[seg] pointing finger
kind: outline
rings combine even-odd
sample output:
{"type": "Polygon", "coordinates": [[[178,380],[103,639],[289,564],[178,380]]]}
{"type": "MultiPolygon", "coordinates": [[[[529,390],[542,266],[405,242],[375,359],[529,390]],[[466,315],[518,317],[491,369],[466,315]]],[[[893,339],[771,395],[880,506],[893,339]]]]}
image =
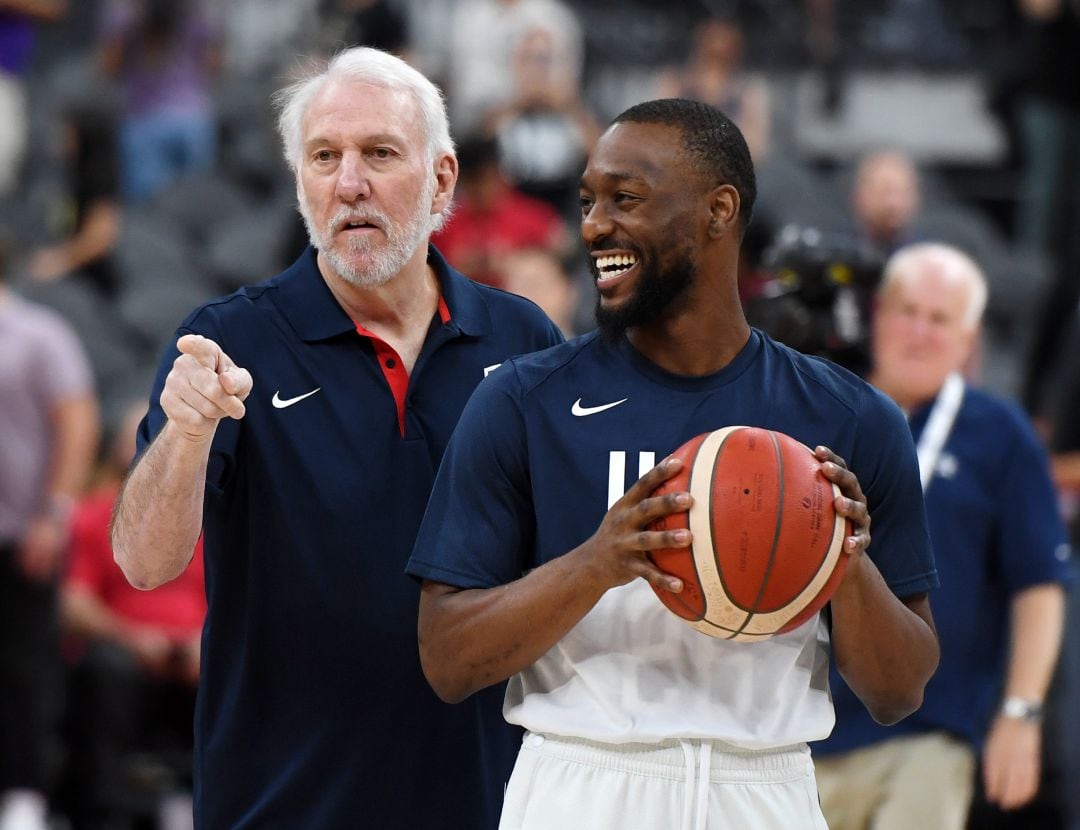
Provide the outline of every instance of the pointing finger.
{"type": "Polygon", "coordinates": [[[187,354],[194,358],[199,364],[217,372],[220,357],[224,354],[218,344],[211,340],[200,335],[188,334],[179,338],[176,345],[178,350],[183,354],[187,354]]]}

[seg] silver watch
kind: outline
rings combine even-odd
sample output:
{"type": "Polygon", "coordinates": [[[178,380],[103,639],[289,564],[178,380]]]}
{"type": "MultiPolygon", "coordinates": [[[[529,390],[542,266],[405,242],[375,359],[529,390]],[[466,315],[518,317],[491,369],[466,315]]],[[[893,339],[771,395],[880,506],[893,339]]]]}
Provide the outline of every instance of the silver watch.
{"type": "Polygon", "coordinates": [[[1002,702],[1000,713],[1005,717],[1022,720],[1034,723],[1041,723],[1045,709],[1041,702],[1018,697],[1008,697],[1002,702]]]}

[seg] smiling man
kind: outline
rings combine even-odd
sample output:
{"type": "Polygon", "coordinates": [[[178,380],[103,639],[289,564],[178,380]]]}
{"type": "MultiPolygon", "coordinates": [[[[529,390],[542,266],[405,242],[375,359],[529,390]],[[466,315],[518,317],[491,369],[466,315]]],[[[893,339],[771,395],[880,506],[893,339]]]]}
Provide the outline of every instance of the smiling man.
{"type": "Polygon", "coordinates": [[[926,594],[935,582],[913,444],[900,410],[877,391],[835,365],[788,350],[746,325],[736,287],[739,243],[753,208],[755,179],[746,143],[732,122],[713,107],[680,99],[640,103],[620,115],[597,142],[581,181],[581,231],[594,264],[599,331],[504,365],[480,386],[467,406],[443,462],[408,571],[423,580],[419,638],[424,671],[441,698],[460,702],[510,678],[504,710],[509,721],[527,728],[499,825],[506,830],[598,830],[665,827],[823,828],[807,742],[826,736],[834,723],[827,682],[830,645],[843,675],[876,719],[893,723],[917,708],[938,656],[926,594]],[[854,524],[844,549],[851,559],[830,611],[768,642],[745,644],[705,637],[667,611],[647,585],[678,592],[683,585],[651,564],[647,551],[691,544],[688,530],[649,531],[652,520],[688,508],[689,494],[649,495],[680,468],[668,454],[697,434],[738,423],[786,432],[817,450],[824,474],[842,488],[836,509],[854,524]]]}
{"type": "Polygon", "coordinates": [[[203,529],[208,607],[196,718],[196,827],[377,828],[384,830],[494,828],[518,736],[502,722],[497,688],[464,709],[443,705],[424,681],[414,641],[419,588],[402,574],[444,448],[469,393],[497,363],[563,339],[539,309],[525,300],[474,284],[450,267],[428,241],[451,201],[458,171],[442,97],[428,80],[398,59],[372,49],[352,49],[279,95],[281,134],[312,244],[285,273],[196,309],[180,326],[176,348],[164,357],[139,436],[140,456],[122,491],[112,530],[116,559],[134,586],[151,589],[184,570],[203,529]]]}

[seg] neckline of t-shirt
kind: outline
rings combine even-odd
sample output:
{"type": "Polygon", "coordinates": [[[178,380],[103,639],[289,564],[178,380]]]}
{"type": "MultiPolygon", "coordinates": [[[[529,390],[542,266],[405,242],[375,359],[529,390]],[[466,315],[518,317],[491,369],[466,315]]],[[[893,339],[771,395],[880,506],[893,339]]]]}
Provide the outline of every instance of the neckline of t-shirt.
{"type": "Polygon", "coordinates": [[[674,389],[692,392],[726,385],[734,381],[751,365],[762,349],[762,335],[755,329],[751,329],[750,337],[745,345],[730,363],[717,372],[702,376],[692,376],[680,375],[670,372],[647,359],[624,336],[619,340],[615,348],[616,353],[638,372],[652,381],[674,389]]]}

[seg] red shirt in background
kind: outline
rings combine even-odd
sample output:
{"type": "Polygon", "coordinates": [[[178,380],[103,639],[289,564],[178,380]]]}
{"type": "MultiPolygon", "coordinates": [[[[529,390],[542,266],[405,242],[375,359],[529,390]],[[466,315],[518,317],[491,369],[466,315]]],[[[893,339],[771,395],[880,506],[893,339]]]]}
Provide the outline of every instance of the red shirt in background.
{"type": "Polygon", "coordinates": [[[503,280],[494,267],[499,257],[516,250],[531,248],[551,249],[560,244],[564,231],[564,224],[558,213],[547,203],[506,187],[500,194],[490,210],[480,211],[466,198],[455,204],[454,211],[444,228],[432,235],[432,241],[452,266],[476,281],[501,287],[503,280]]]}
{"type": "Polygon", "coordinates": [[[88,590],[98,597],[117,615],[133,622],[161,628],[179,641],[188,641],[200,631],[206,612],[202,538],[198,539],[192,561],[179,577],[151,591],[141,591],[131,586],[114,560],[109,537],[109,523],[118,488],[109,487],[90,494],[79,503],[73,516],[69,570],[66,579],[67,585],[88,590]]]}

